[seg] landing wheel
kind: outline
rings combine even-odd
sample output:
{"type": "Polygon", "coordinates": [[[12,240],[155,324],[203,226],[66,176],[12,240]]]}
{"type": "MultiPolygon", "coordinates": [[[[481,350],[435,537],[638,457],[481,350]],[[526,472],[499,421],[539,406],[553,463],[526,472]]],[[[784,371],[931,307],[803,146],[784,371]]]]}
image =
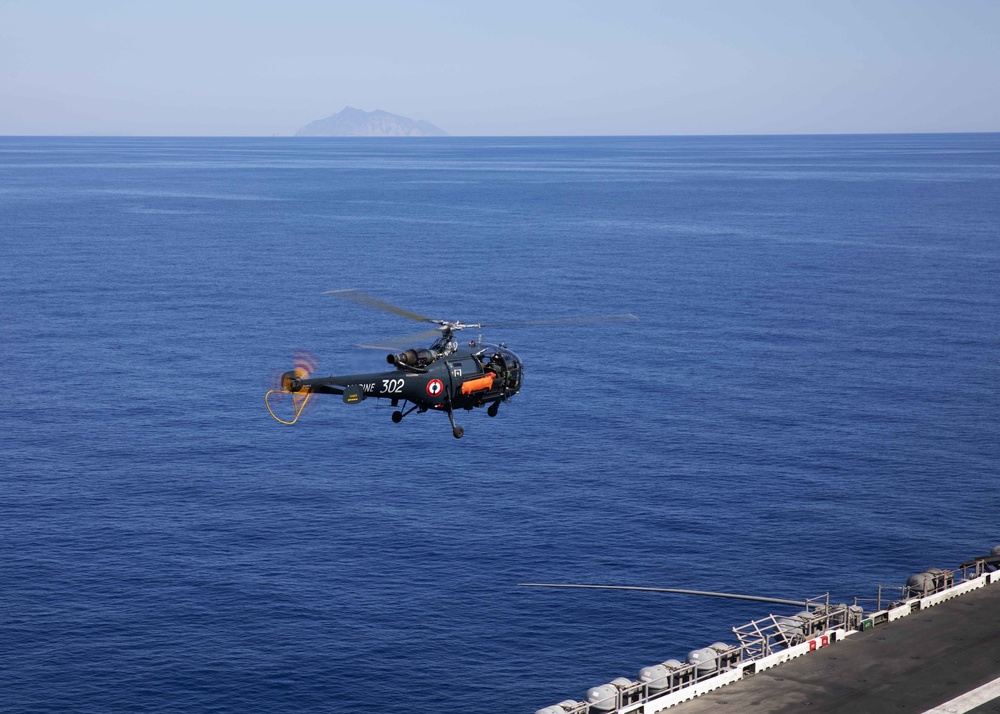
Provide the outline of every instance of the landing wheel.
{"type": "Polygon", "coordinates": [[[394,423],[400,423],[403,418],[402,412],[397,410],[392,413],[391,418],[394,423]]]}
{"type": "Polygon", "coordinates": [[[499,406],[499,402],[493,402],[488,408],[487,412],[488,416],[492,417],[496,417],[498,413],[499,406]]]}
{"type": "Polygon", "coordinates": [[[445,405],[450,423],[453,428],[453,436],[457,439],[462,438],[464,431],[463,427],[455,424],[453,409],[450,401],[446,401],[445,405]]]}

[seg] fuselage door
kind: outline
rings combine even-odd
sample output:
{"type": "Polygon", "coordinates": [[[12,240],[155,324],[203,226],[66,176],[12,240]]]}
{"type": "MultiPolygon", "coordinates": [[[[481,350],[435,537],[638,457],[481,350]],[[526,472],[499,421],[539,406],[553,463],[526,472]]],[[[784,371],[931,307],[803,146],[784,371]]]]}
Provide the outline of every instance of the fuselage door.
{"type": "Polygon", "coordinates": [[[449,360],[447,363],[451,386],[451,395],[454,397],[460,393],[463,382],[471,378],[481,376],[482,370],[476,360],[471,357],[467,359],[455,360],[449,360]]]}

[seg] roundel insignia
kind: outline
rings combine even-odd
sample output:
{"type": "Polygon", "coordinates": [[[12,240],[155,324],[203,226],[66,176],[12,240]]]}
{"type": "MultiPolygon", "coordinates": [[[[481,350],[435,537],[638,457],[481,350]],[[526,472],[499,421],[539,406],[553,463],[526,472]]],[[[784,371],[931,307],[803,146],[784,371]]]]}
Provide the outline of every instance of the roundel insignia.
{"type": "Polygon", "coordinates": [[[427,384],[426,389],[427,392],[430,396],[435,397],[439,396],[443,391],[443,383],[438,379],[433,379],[427,384]]]}

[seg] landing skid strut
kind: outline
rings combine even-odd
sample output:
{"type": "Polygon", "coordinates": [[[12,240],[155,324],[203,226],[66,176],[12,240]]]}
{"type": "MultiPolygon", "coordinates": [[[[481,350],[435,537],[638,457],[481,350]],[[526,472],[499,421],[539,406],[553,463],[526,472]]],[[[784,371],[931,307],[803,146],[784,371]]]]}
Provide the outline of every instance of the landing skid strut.
{"type": "Polygon", "coordinates": [[[411,413],[415,410],[418,409],[418,405],[414,405],[405,411],[397,410],[392,413],[391,418],[394,423],[400,423],[404,417],[411,413]]]}
{"type": "MultiPolygon", "coordinates": [[[[444,405],[446,410],[452,427],[453,435],[456,439],[462,438],[464,434],[464,427],[455,424],[454,414],[450,400],[447,400],[444,405]]],[[[418,409],[422,413],[428,410],[426,407],[420,407],[420,405],[415,404],[404,411],[405,410],[398,409],[391,414],[391,420],[395,423],[400,423],[404,417],[418,409]]],[[[398,401],[392,405],[394,406],[398,405],[398,401]]],[[[490,415],[495,417],[495,408],[494,413],[490,415]]]]}
{"type": "Polygon", "coordinates": [[[457,439],[461,439],[465,431],[463,427],[455,424],[454,416],[451,401],[447,400],[445,403],[446,410],[453,430],[453,436],[457,439]]]}

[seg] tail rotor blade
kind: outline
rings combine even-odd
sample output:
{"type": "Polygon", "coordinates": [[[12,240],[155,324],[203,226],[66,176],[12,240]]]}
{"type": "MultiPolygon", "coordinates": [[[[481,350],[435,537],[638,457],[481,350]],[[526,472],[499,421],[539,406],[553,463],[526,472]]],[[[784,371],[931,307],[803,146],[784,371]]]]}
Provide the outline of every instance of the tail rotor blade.
{"type": "Polygon", "coordinates": [[[292,425],[296,423],[308,404],[313,393],[311,388],[302,385],[303,380],[309,379],[316,371],[318,367],[318,363],[315,357],[308,353],[299,351],[294,356],[292,370],[284,373],[277,377],[277,384],[265,393],[264,397],[267,410],[274,419],[280,423],[288,425],[292,425]],[[293,415],[291,420],[283,419],[276,414],[272,407],[272,396],[276,404],[289,394],[291,395],[293,415]]]}
{"type": "Polygon", "coordinates": [[[318,367],[318,362],[316,358],[309,353],[299,351],[294,356],[294,371],[296,376],[300,379],[308,379],[311,375],[315,373],[318,367]]]}

